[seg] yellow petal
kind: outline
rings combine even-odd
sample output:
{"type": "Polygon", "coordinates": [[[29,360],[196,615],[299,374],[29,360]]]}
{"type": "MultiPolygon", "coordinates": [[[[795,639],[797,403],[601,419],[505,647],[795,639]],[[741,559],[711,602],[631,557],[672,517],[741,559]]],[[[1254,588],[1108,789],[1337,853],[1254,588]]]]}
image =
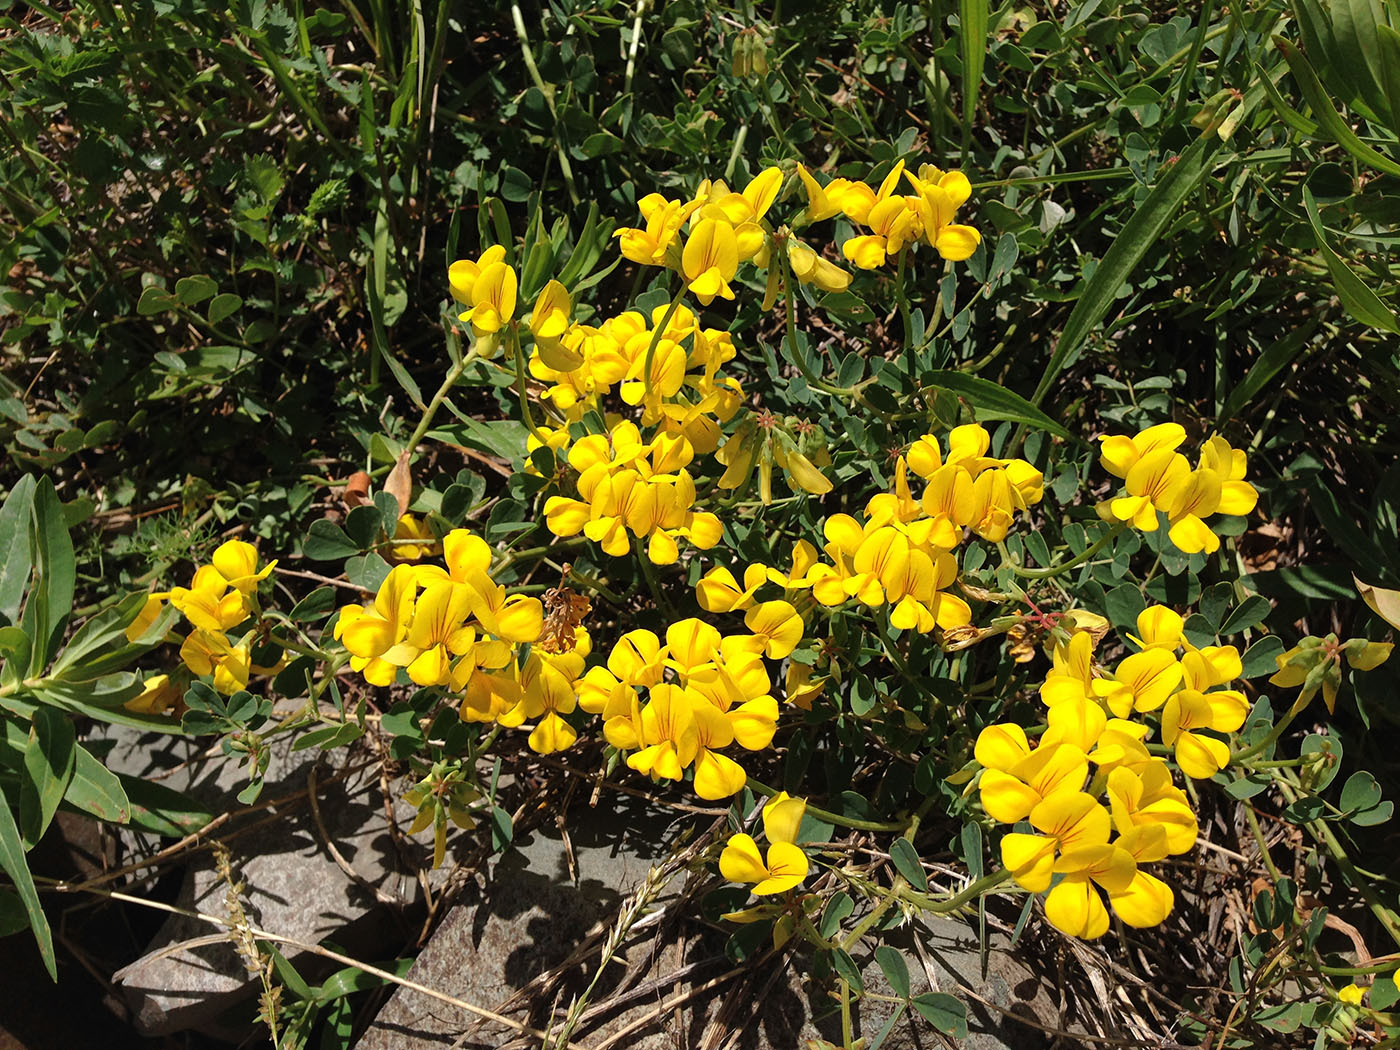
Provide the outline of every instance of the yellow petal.
{"type": "Polygon", "coordinates": [[[705,800],[717,800],[730,797],[742,790],[747,782],[747,775],[741,766],[725,756],[708,750],[703,750],[698,754],[694,767],[694,788],[697,795],[705,800]]]}
{"type": "Polygon", "coordinates": [[[1108,931],[1109,917],[1100,894],[1086,875],[1070,875],[1049,891],[1044,902],[1046,919],[1061,932],[1083,939],[1096,939],[1108,931]]]}
{"type": "Polygon", "coordinates": [[[777,842],[770,845],[767,855],[767,866],[770,876],[757,884],[753,891],[755,895],[767,895],[786,891],[795,887],[805,878],[809,870],[809,863],[803,851],[797,846],[787,842],[777,842]]]}
{"type": "Polygon", "coordinates": [[[1110,902],[1114,911],[1126,925],[1141,928],[1158,925],[1165,920],[1172,910],[1174,900],[1173,891],[1163,882],[1150,874],[1138,871],[1126,890],[1110,895],[1110,902]]]}
{"type": "Polygon", "coordinates": [[[770,843],[795,843],[806,806],[806,799],[790,797],[786,792],[779,792],[763,806],[762,817],[765,835],[770,843]]]}
{"type": "Polygon", "coordinates": [[[747,834],[741,833],[732,836],[721,854],[719,865],[721,873],[725,879],[733,882],[748,883],[759,883],[768,877],[768,871],[754,839],[747,834]]]}

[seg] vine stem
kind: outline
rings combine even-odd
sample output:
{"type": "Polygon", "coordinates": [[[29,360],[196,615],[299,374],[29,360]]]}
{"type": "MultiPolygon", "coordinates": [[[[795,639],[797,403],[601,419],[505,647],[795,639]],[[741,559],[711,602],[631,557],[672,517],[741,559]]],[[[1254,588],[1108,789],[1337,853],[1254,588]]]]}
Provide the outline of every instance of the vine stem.
{"type": "MultiPolygon", "coordinates": [[[[845,817],[809,804],[806,807],[806,812],[821,820],[835,825],[859,830],[893,832],[906,830],[910,824],[906,821],[894,822],[877,822],[845,817]]],[[[746,784],[757,793],[769,797],[778,795],[778,790],[749,777],[746,784]]]]}
{"type": "Polygon", "coordinates": [[[523,422],[531,435],[544,447],[548,447],[548,438],[537,426],[530,411],[524,364],[524,358],[518,334],[518,322],[512,322],[510,334],[511,350],[514,366],[516,388],[523,422]]]}
{"type": "Polygon", "coordinates": [[[1025,569],[1011,561],[1005,550],[1004,544],[999,545],[1002,549],[1006,564],[1017,576],[1030,579],[1049,579],[1060,575],[1083,564],[1091,559],[1126,528],[1126,523],[1121,521],[1114,524],[1107,533],[1078,555],[1066,562],[1041,569],[1025,569]]]}
{"type": "Polygon", "coordinates": [[[460,361],[452,366],[447,373],[441,386],[425,407],[420,421],[411,436],[406,446],[409,451],[415,449],[430,427],[435,416],[442,403],[461,376],[470,361],[474,359],[474,347],[460,361]]]}
{"type": "Polygon", "coordinates": [[[1231,753],[1229,760],[1230,765],[1242,764],[1252,757],[1265,751],[1276,743],[1294,719],[1309,703],[1301,701],[1301,695],[1289,710],[1259,742],[1243,750],[1231,753]]]}

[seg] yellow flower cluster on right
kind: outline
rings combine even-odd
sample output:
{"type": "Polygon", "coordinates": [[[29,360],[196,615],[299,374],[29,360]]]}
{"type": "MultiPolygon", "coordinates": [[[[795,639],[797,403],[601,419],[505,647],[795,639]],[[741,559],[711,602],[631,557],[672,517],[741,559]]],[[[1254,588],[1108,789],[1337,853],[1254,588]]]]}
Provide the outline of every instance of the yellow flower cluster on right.
{"type": "Polygon", "coordinates": [[[1183,553],[1216,552],[1221,542],[1203,520],[1215,514],[1247,515],[1257,503],[1259,493],[1246,481],[1247,459],[1245,451],[1232,448],[1225,439],[1215,434],[1202,447],[1198,467],[1193,471],[1187,458],[1176,450],[1186,438],[1185,428],[1173,422],[1150,427],[1133,437],[1118,435],[1101,437],[1101,462],[1109,472],[1124,480],[1124,493],[1098,506],[1104,519],[1128,522],[1143,532],[1156,531],[1159,511],[1168,517],[1170,539],[1183,553]]]}
{"type": "Polygon", "coordinates": [[[952,552],[961,541],[963,527],[995,542],[1006,536],[1016,511],[1037,503],[1043,495],[1043,475],[1025,460],[989,458],[990,436],[979,424],[956,427],[949,435],[946,458],[933,434],[922,437],[896,463],[894,492],[876,494],[866,504],[864,521],[845,513],[830,516],[823,527],[830,565],[817,560],[815,548],[804,541],[795,548],[793,572],[784,575],[765,568],[741,589],[728,568],[713,568],[699,583],[701,602],[708,609],[743,607],[735,604],[723,605],[725,593],[747,597],[767,578],[789,589],[808,589],[823,606],[834,607],[854,598],[869,607],[891,606],[891,626],[923,632],[964,626],[972,620],[969,604],[947,590],[956,581],[958,566],[952,552]],[[921,498],[915,500],[906,477],[910,468],[928,481],[921,498]]]}
{"type": "Polygon", "coordinates": [[[1108,906],[1129,926],[1152,926],[1164,921],[1174,903],[1170,887],[1141,867],[1193,848],[1198,825],[1185,792],[1174,785],[1169,764],[1146,747],[1152,726],[1133,716],[1158,715],[1162,742],[1173,748],[1177,766],[1191,778],[1208,778],[1229,763],[1229,745],[1206,732],[1229,733],[1243,726],[1249,706],[1241,691],[1220,688],[1243,673],[1239,653],[1234,646],[1193,647],[1184,636],[1182,616],[1161,606],[1146,609],[1136,620],[1140,651],[1121,660],[1111,671],[1095,668],[1093,635],[1079,630],[1055,649],[1052,668],[1039,692],[1048,709],[1046,731],[1033,747],[1019,724],[990,725],[979,734],[974,755],[983,768],[978,785],[983,808],[994,820],[1011,825],[1027,818],[1035,833],[1012,832],[1001,840],[1002,861],[1017,883],[1033,893],[1047,892],[1045,917],[1060,930],[1085,939],[1101,936],[1109,926],[1109,914],[1099,890],[1107,892],[1108,906]],[[1051,889],[1056,873],[1065,877],[1051,889]]]}

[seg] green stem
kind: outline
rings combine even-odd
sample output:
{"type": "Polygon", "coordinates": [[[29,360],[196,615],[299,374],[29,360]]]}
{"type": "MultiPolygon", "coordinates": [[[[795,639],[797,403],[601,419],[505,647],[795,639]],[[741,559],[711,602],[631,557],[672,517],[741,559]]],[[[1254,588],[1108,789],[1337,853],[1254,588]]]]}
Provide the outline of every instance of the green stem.
{"type": "Polygon", "coordinates": [[[1238,765],[1243,764],[1252,757],[1265,751],[1276,743],[1300,711],[1306,708],[1307,704],[1296,701],[1289,710],[1259,742],[1240,751],[1231,753],[1229,761],[1230,765],[1238,765]]]}
{"type": "Polygon", "coordinates": [[[1113,539],[1127,527],[1125,522],[1115,522],[1108,532],[1078,555],[1067,562],[1041,569],[1025,569],[1012,562],[1005,550],[1004,543],[999,545],[1003,552],[1004,562],[1017,576],[1030,579],[1049,579],[1060,575],[1089,561],[1113,539]]]}
{"type": "Polygon", "coordinates": [[[473,358],[475,352],[469,352],[460,362],[452,366],[447,373],[442,384],[425,408],[420,421],[405,447],[411,452],[416,447],[430,427],[438,409],[462,374],[468,364],[473,358]]]}
{"type": "Polygon", "coordinates": [[[906,350],[910,358],[910,376],[914,375],[913,368],[915,357],[915,350],[910,307],[905,287],[905,279],[909,247],[906,243],[901,249],[898,257],[895,289],[906,343],[906,350]]]}
{"type": "MultiPolygon", "coordinates": [[[[843,816],[809,804],[806,807],[806,812],[816,818],[833,825],[862,830],[884,832],[905,831],[909,825],[909,821],[889,822],[867,821],[843,816]]],[[[775,796],[779,793],[777,789],[757,781],[750,776],[747,781],[747,786],[759,794],[769,797],[775,796]]]]}
{"type": "Polygon", "coordinates": [[[925,910],[940,914],[956,911],[974,899],[1007,881],[1011,876],[1010,869],[1000,869],[970,884],[957,894],[944,899],[932,898],[925,894],[913,893],[902,894],[903,898],[917,905],[925,910]]]}
{"type": "Polygon", "coordinates": [[[524,365],[524,358],[518,335],[518,322],[511,322],[510,341],[515,373],[515,384],[519,400],[522,420],[530,434],[543,446],[548,446],[548,437],[535,425],[529,404],[524,365]]]}

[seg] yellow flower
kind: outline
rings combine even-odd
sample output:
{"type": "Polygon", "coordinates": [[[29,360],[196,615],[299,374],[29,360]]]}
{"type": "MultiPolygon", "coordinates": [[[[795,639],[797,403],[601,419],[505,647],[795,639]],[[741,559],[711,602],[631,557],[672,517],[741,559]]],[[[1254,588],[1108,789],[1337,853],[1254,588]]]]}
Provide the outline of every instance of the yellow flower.
{"type": "Polygon", "coordinates": [[[125,709],[139,713],[160,715],[165,713],[177,704],[181,696],[181,689],[165,674],[156,674],[145,678],[142,692],[124,704],[125,709]]]}
{"type": "Polygon", "coordinates": [[[980,234],[975,228],[954,223],[955,211],[970,198],[971,184],[961,171],[944,172],[931,165],[921,165],[917,176],[905,171],[906,177],[918,194],[915,207],[921,223],[923,238],[945,259],[958,262],[972,255],[980,243],[980,234]]]}
{"type": "Polygon", "coordinates": [[[190,588],[175,587],[169,594],[170,603],[183,614],[199,630],[211,632],[226,631],[243,622],[249,616],[249,603],[243,591],[228,588],[228,579],[213,565],[205,565],[197,569],[190,588]]]}
{"type": "Polygon", "coordinates": [[[736,275],[739,259],[739,247],[733,226],[724,219],[704,218],[696,224],[687,238],[682,257],[682,268],[690,289],[703,305],[709,305],[716,295],[732,300],[734,295],[729,283],[736,275]]]}
{"type": "Polygon", "coordinates": [[[256,591],[259,582],[269,575],[277,563],[274,559],[260,570],[257,567],[257,551],[252,544],[236,540],[229,540],[216,549],[211,559],[212,565],[229,586],[245,594],[250,594],[256,591]]]}
{"type": "Polygon", "coordinates": [[[764,806],[762,818],[769,845],[765,860],[752,837],[742,832],[732,836],[721,855],[720,870],[724,877],[733,882],[754,883],[754,895],[767,895],[787,891],[799,885],[809,872],[809,864],[804,852],[794,843],[806,805],[805,800],[792,798],[781,791],[764,806]]]}
{"type": "Polygon", "coordinates": [[[1058,794],[1080,792],[1089,770],[1085,753],[1072,745],[1043,741],[1034,749],[1029,748],[1023,728],[1013,723],[988,726],[979,734],[974,753],[977,761],[985,767],[979,785],[982,806],[993,819],[1003,823],[1014,823],[1024,818],[1044,800],[1058,794]]]}

